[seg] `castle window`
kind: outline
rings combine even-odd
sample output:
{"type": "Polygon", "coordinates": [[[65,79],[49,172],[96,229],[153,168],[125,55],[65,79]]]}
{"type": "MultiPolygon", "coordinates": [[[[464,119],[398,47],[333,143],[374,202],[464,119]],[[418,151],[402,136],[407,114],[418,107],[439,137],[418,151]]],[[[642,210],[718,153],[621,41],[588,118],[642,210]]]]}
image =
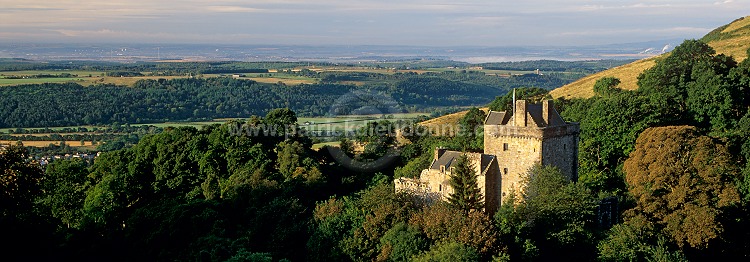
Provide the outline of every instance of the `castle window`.
{"type": "Polygon", "coordinates": [[[504,174],[506,174],[507,176],[508,172],[508,168],[504,168],[503,170],[504,174]]]}
{"type": "Polygon", "coordinates": [[[565,151],[566,147],[566,144],[563,144],[563,148],[565,151]]]}
{"type": "Polygon", "coordinates": [[[455,167],[450,167],[450,172],[453,173],[455,169],[455,167]]]}
{"type": "Polygon", "coordinates": [[[440,184],[439,187],[439,191],[442,192],[442,184],[440,184]]]}
{"type": "Polygon", "coordinates": [[[445,166],[443,165],[440,166],[440,170],[443,174],[445,171],[445,166]]]}
{"type": "Polygon", "coordinates": [[[503,151],[508,151],[508,143],[503,143],[503,151]]]}

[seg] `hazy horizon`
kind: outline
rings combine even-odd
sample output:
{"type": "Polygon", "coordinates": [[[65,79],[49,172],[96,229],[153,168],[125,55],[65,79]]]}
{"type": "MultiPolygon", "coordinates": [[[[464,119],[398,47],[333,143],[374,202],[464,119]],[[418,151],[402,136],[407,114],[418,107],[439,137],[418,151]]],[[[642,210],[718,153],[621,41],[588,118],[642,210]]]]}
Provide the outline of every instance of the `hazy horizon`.
{"type": "Polygon", "coordinates": [[[0,12],[0,43],[124,43],[294,45],[370,45],[415,46],[577,46],[640,42],[679,38],[698,38],[715,28],[750,14],[750,0],[690,1],[592,1],[578,0],[561,3],[545,0],[505,3],[497,1],[446,1],[442,0],[394,1],[361,1],[323,0],[314,2],[295,0],[267,1],[208,0],[168,1],[135,0],[125,1],[34,1],[0,0],[3,8],[0,12]]]}

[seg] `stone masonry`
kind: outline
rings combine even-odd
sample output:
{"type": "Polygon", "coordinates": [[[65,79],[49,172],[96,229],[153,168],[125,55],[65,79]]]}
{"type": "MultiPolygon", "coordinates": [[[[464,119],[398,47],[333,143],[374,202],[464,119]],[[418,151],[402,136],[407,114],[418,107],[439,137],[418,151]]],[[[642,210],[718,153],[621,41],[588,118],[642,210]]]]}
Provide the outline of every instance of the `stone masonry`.
{"type": "MultiPolygon", "coordinates": [[[[478,186],[485,199],[485,210],[492,215],[497,210],[504,199],[514,192],[517,194],[523,191],[523,178],[531,167],[537,164],[557,166],[570,180],[577,180],[578,135],[580,130],[578,123],[566,123],[554,108],[554,104],[550,99],[539,104],[529,104],[524,100],[517,100],[511,113],[490,111],[485,119],[484,130],[484,153],[467,153],[470,161],[478,174],[478,186]]],[[[419,179],[399,178],[395,180],[396,191],[411,191],[433,200],[445,200],[453,192],[449,184],[451,165],[462,153],[438,148],[431,166],[421,172],[419,179]]]]}

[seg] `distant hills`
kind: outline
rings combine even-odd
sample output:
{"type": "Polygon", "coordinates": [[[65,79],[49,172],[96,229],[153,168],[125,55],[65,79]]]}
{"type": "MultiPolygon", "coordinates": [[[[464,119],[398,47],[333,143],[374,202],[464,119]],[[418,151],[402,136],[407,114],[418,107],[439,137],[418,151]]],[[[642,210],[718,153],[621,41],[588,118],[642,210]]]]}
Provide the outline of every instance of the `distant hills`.
{"type": "MultiPolygon", "coordinates": [[[[593,88],[595,81],[603,77],[613,76],[620,79],[621,83],[619,87],[623,89],[632,90],[637,89],[637,77],[645,70],[654,66],[656,60],[670,54],[666,53],[655,57],[639,60],[632,63],[620,66],[585,77],[574,82],[551,91],[550,94],[555,98],[565,97],[566,98],[586,98],[594,95],[593,88]]],[[[721,53],[732,56],[738,62],[747,58],[747,51],[750,46],[750,15],[736,20],[729,24],[720,27],[710,32],[701,39],[715,49],[717,53],[721,53]]]]}

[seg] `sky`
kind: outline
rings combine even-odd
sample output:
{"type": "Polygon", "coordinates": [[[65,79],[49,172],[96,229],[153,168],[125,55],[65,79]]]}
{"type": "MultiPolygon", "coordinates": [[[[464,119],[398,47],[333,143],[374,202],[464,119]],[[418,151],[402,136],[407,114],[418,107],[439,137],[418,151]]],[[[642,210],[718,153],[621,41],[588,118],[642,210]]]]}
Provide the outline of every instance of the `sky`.
{"type": "Polygon", "coordinates": [[[750,0],[661,0],[657,1],[603,0],[594,1],[576,0],[559,1],[543,0],[319,0],[102,0],[0,0],[0,42],[81,43],[163,43],[339,45],[486,46],[559,46],[628,43],[679,38],[698,38],[717,27],[728,23],[737,18],[750,15],[750,0]]]}

